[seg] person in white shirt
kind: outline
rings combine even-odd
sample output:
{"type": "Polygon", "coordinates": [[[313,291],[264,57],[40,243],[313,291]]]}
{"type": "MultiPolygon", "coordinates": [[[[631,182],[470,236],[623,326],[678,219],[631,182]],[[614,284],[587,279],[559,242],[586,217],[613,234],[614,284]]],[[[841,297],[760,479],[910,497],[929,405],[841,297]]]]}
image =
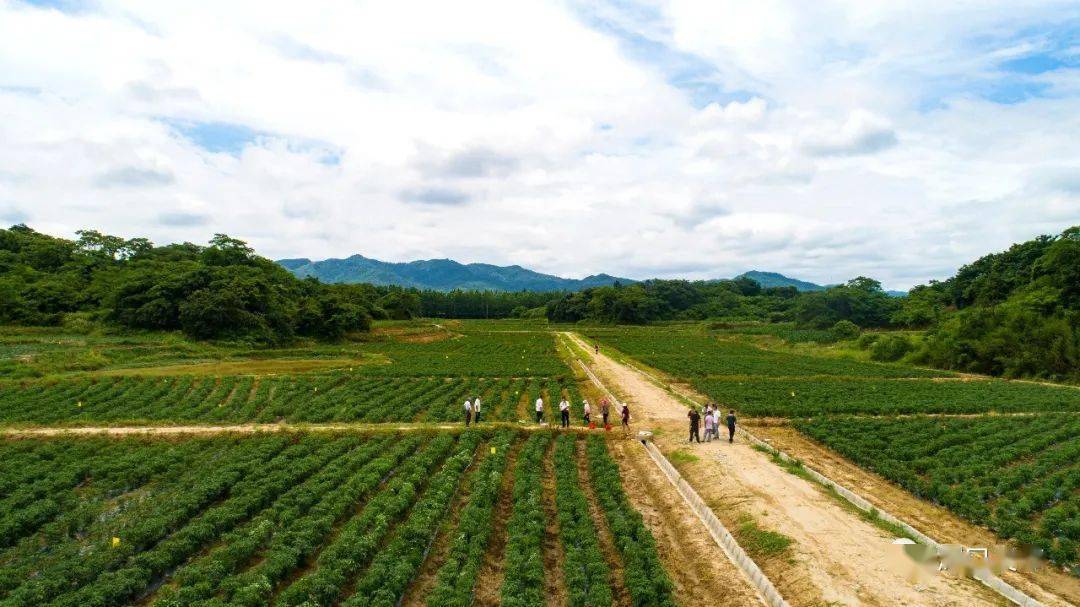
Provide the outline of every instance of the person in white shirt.
{"type": "Polygon", "coordinates": [[[564,428],[569,428],[570,414],[569,410],[570,406],[567,400],[564,399],[560,402],[559,407],[561,418],[561,426],[564,428]]]}
{"type": "Polygon", "coordinates": [[[465,416],[465,423],[467,428],[469,426],[472,419],[472,412],[473,410],[472,403],[467,399],[464,404],[465,416]]]}
{"type": "Polygon", "coordinates": [[[538,397],[535,403],[536,419],[537,423],[541,423],[543,420],[543,410],[544,406],[542,397],[538,397]]]}
{"type": "Polygon", "coordinates": [[[583,398],[583,422],[587,427],[591,420],[591,408],[589,402],[583,398]]]}
{"type": "Polygon", "coordinates": [[[473,420],[476,424],[480,422],[481,414],[481,400],[478,395],[473,402],[473,420]]]}

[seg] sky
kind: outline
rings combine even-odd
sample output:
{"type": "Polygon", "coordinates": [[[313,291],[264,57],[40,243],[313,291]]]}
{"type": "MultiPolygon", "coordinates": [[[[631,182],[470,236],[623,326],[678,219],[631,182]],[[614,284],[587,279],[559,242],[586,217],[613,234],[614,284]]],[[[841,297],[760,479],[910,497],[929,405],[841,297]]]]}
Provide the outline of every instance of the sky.
{"type": "Polygon", "coordinates": [[[84,228],[157,242],[206,242],[219,231],[247,241],[266,257],[343,257],[357,253],[390,261],[436,258],[521,266],[569,277],[606,273],[633,278],[717,278],[759,268],[825,284],[867,274],[895,290],[950,276],[960,265],[1018,242],[1080,224],[1080,2],[991,0],[643,1],[268,2],[0,0],[0,224],[25,223],[42,232],[68,237],[84,228]]]}

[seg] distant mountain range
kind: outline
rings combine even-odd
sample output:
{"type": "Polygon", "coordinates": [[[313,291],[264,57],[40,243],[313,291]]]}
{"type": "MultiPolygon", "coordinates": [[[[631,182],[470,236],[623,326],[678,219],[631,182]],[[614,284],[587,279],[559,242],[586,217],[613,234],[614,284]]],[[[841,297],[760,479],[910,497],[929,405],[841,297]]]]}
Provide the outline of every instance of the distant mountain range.
{"type": "Polygon", "coordinates": [[[612,285],[617,281],[627,285],[638,281],[604,274],[595,275],[580,279],[570,279],[537,272],[517,266],[499,266],[478,263],[464,264],[448,259],[421,260],[404,263],[392,263],[354,255],[344,259],[329,259],[318,261],[303,258],[278,260],[278,263],[300,278],[312,276],[329,283],[368,283],[378,285],[393,285],[447,291],[456,289],[471,290],[522,291],[576,291],[594,287],[612,285]]]}
{"type": "MultiPolygon", "coordinates": [[[[315,261],[305,258],[277,260],[279,264],[300,278],[311,276],[328,283],[367,283],[384,286],[390,285],[447,291],[458,289],[467,290],[524,291],[576,291],[599,286],[608,286],[616,283],[631,284],[639,281],[602,274],[595,275],[580,279],[570,279],[537,272],[516,265],[502,266],[478,263],[464,264],[448,259],[423,260],[399,263],[386,262],[357,255],[342,259],[330,259],[315,261]]],[[[788,277],[778,273],[754,270],[737,276],[751,278],[766,288],[792,286],[801,291],[821,291],[828,287],[788,277]]],[[[888,292],[892,295],[906,295],[901,292],[888,292]]]]}
{"type": "Polygon", "coordinates": [[[793,286],[800,291],[821,291],[827,288],[824,286],[788,277],[778,273],[753,270],[734,277],[739,278],[746,277],[755,281],[764,288],[781,287],[793,286]]]}

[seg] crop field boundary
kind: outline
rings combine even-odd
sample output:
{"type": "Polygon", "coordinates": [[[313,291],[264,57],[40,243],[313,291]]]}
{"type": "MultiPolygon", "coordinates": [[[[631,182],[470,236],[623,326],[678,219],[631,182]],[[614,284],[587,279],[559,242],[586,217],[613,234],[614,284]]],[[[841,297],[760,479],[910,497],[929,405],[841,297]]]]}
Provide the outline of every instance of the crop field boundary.
{"type": "Polygon", "coordinates": [[[706,527],[714,540],[722,549],[732,563],[736,565],[759,594],[762,601],[770,607],[791,607],[760,568],[749,556],[696,492],[652,442],[647,440],[641,440],[642,444],[652,460],[657,465],[687,504],[706,527]]]}
{"type": "MultiPolygon", "coordinates": [[[[342,433],[412,432],[466,430],[462,423],[418,423],[410,424],[388,423],[329,423],[325,424],[252,423],[229,425],[159,425],[65,426],[0,427],[0,435],[15,438],[89,436],[128,436],[151,435],[172,436],[189,435],[287,433],[291,432],[342,433]]],[[[529,432],[554,430],[555,426],[506,422],[485,422],[481,424],[474,424],[471,428],[484,429],[510,429],[529,432]]],[[[586,433],[591,432],[588,428],[571,426],[559,432],[586,433]]]]}
{"type": "MultiPolygon", "coordinates": [[[[858,494],[810,467],[802,465],[802,469],[816,482],[830,489],[862,512],[875,515],[883,521],[897,526],[920,542],[933,548],[940,553],[942,544],[918,530],[908,523],[886,511],[880,509],[858,494]]],[[[1022,607],[1047,607],[1047,606],[1009,584],[986,568],[973,571],[972,577],[1008,600],[1022,607]]],[[[678,397],[695,405],[702,405],[696,399],[677,387],[634,364],[620,361],[642,374],[653,383],[678,397]]],[[[763,447],[785,462],[800,463],[797,459],[790,456],[743,428],[742,431],[752,443],[763,447]]],[[[600,381],[583,362],[578,360],[594,382],[600,381]]],[[[654,460],[667,475],[668,473],[654,455],[654,460]]],[[[684,494],[684,498],[694,509],[694,504],[684,494]]],[[[680,485],[669,476],[670,480],[682,491],[680,485]]],[[[599,383],[600,388],[610,394],[606,387],[599,383]]],[[[728,548],[718,540],[726,552],[728,548]]],[[[706,526],[713,530],[703,517],[706,526]]]]}

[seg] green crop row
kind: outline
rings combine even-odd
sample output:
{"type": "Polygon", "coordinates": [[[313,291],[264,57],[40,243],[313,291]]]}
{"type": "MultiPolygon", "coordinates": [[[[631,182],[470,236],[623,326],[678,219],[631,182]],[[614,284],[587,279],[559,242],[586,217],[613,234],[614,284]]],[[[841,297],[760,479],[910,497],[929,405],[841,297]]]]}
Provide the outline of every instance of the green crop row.
{"type": "MultiPolygon", "coordinates": [[[[464,471],[473,460],[479,439],[475,434],[468,433],[462,437],[455,454],[437,475],[432,478],[423,496],[413,507],[408,518],[395,533],[395,537],[379,551],[362,577],[354,584],[352,596],[342,603],[343,607],[394,607],[398,604],[406,588],[419,569],[426,555],[426,550],[438,530],[440,521],[450,506],[464,471]]],[[[508,441],[510,434],[506,433],[500,445],[508,441]]]]}
{"type": "Polygon", "coordinates": [[[956,375],[950,372],[923,369],[904,365],[867,362],[837,356],[816,356],[807,354],[767,350],[733,336],[722,338],[703,333],[697,330],[662,328],[617,327],[590,329],[584,333],[592,340],[597,339],[659,370],[681,377],[738,376],[791,377],[826,376],[867,377],[946,377],[956,375]]]}
{"type": "Polygon", "coordinates": [[[514,503],[508,523],[508,535],[505,560],[505,575],[501,592],[502,604],[508,607],[536,607],[544,605],[544,572],[542,550],[542,542],[545,529],[545,516],[542,504],[542,463],[544,454],[551,439],[548,433],[536,433],[529,437],[518,456],[513,493],[514,503]]]}
{"type": "Polygon", "coordinates": [[[824,417],[797,423],[797,429],[864,467],[896,482],[915,495],[941,505],[974,522],[988,526],[1000,536],[1042,548],[1049,558],[1063,565],[1075,564],[1080,558],[1080,416],[1069,414],[1043,414],[1017,417],[867,419],[840,417],[824,417]]]}
{"type": "Polygon", "coordinates": [[[749,415],[794,417],[833,414],[872,413],[877,414],[1012,412],[1055,411],[1080,411],[1080,390],[1065,386],[1053,386],[993,379],[967,381],[922,379],[788,378],[751,378],[734,379],[707,378],[691,380],[694,387],[723,405],[734,407],[749,415]]]}
{"type": "Polygon", "coordinates": [[[592,520],[586,495],[581,488],[576,455],[576,437],[569,435],[558,436],[555,453],[556,498],[561,539],[565,554],[564,571],[569,597],[569,604],[573,607],[604,607],[612,604],[612,590],[609,582],[610,570],[602,555],[596,528],[592,520]]]}
{"type": "Polygon", "coordinates": [[[554,432],[470,431],[459,433],[290,434],[248,437],[0,440],[0,525],[5,543],[0,548],[0,607],[142,604],[169,607],[338,605],[390,607],[397,604],[417,578],[437,533],[445,528],[449,542],[432,569],[437,572],[427,604],[471,605],[483,562],[502,557],[506,574],[501,591],[505,604],[543,604],[545,575],[563,575],[574,605],[609,605],[611,566],[599,548],[597,527],[609,526],[618,542],[636,604],[666,604],[665,580],[648,533],[622,493],[620,475],[601,438],[590,443],[587,459],[603,520],[594,520],[577,471],[582,461],[573,436],[558,438],[551,469],[543,465],[554,432]],[[546,527],[543,474],[553,468],[558,537],[565,563],[560,571],[545,571],[542,546],[546,527]],[[495,512],[514,451],[513,504],[508,520],[496,520],[495,512]],[[491,555],[495,531],[504,527],[508,535],[505,554],[491,555]],[[445,518],[457,501],[462,509],[450,525],[445,518]]]}
{"type": "Polygon", "coordinates": [[[468,503],[462,511],[445,561],[439,569],[435,585],[428,597],[428,604],[449,607],[466,607],[472,603],[472,595],[489,540],[494,529],[493,511],[500,494],[502,480],[507,464],[511,435],[504,432],[492,442],[493,453],[484,460],[473,476],[468,503]]]}
{"type": "Polygon", "coordinates": [[[602,509],[618,550],[622,556],[625,570],[625,583],[635,607],[652,606],[674,607],[673,588],[670,578],[661,565],[654,538],[643,522],[641,515],[632,507],[623,490],[618,467],[609,454],[603,436],[591,435],[586,448],[590,468],[592,488],[602,509]]]}
{"type": "Polygon", "coordinates": [[[568,378],[549,379],[473,378],[371,378],[343,372],[267,377],[157,377],[135,376],[36,382],[0,385],[0,421],[11,423],[62,424],[184,422],[188,423],[293,422],[368,422],[457,421],[462,419],[464,399],[482,398],[484,420],[515,421],[529,412],[520,410],[522,398],[546,389],[554,394],[568,389],[580,408],[573,381],[568,378]]]}

